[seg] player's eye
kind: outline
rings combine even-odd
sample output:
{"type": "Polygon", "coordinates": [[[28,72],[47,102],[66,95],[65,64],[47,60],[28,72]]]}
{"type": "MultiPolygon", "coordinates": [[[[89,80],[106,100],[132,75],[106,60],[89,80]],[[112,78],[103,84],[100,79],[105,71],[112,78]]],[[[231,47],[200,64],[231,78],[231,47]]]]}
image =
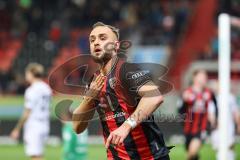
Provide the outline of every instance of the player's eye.
{"type": "Polygon", "coordinates": [[[92,43],[96,40],[94,39],[96,38],[92,37],[89,39],[90,43],[92,43]]]}
{"type": "Polygon", "coordinates": [[[100,40],[106,40],[108,38],[106,36],[102,35],[101,37],[100,35],[100,40]]]}

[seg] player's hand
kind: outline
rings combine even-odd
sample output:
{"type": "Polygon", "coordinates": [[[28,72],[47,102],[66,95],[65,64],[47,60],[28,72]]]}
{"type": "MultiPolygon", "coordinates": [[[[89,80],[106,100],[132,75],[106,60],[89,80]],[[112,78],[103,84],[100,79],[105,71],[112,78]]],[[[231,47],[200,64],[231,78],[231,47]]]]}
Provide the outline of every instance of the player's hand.
{"type": "Polygon", "coordinates": [[[16,129],[15,129],[11,132],[10,136],[12,139],[17,140],[18,140],[20,135],[20,131],[16,129]]]}
{"type": "Polygon", "coordinates": [[[91,82],[89,90],[86,92],[85,96],[93,98],[96,98],[104,85],[105,79],[106,77],[101,74],[99,74],[95,79],[95,80],[91,82]]]}
{"type": "Polygon", "coordinates": [[[124,122],[121,126],[112,132],[110,134],[108,138],[107,139],[105,146],[108,149],[111,143],[112,144],[115,146],[116,145],[122,145],[124,140],[127,136],[131,130],[131,126],[129,124],[125,123],[124,122]]]}

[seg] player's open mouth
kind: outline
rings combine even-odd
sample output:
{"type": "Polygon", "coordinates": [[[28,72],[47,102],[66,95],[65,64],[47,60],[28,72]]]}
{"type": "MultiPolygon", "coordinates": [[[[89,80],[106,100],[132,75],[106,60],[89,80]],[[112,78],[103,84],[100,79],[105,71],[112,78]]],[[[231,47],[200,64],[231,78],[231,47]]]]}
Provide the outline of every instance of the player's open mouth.
{"type": "Polygon", "coordinates": [[[95,55],[99,55],[100,54],[102,50],[99,48],[97,48],[93,51],[97,54],[95,55]]]}

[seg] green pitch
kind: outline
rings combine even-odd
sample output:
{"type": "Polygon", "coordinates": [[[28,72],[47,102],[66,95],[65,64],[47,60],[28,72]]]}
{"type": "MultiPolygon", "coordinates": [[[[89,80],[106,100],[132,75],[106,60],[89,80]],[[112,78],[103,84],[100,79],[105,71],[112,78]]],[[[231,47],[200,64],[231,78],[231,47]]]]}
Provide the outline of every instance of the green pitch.
{"type": "MultiPolygon", "coordinates": [[[[22,145],[19,145],[15,146],[0,146],[0,160],[27,160],[27,159],[24,154],[24,149],[22,145]]],[[[91,160],[105,160],[106,158],[105,148],[101,145],[90,145],[88,148],[88,159],[91,160]]],[[[61,147],[47,147],[46,150],[45,160],[61,160],[61,147]]],[[[171,150],[170,154],[171,160],[182,160],[186,159],[185,151],[183,146],[181,145],[177,145],[176,147],[171,150]]],[[[201,160],[214,160],[215,154],[214,152],[209,145],[204,145],[204,146],[201,151],[201,160]]],[[[237,156],[236,160],[240,160],[240,144],[239,144],[235,147],[237,156]]]]}
{"type": "MultiPolygon", "coordinates": [[[[18,112],[18,115],[13,114],[13,115],[8,116],[4,116],[4,114],[1,114],[1,109],[5,109],[4,112],[9,112],[7,113],[15,112],[13,111],[17,108],[23,109],[24,99],[24,97],[22,96],[0,96],[0,119],[17,119],[20,117],[21,113],[22,112],[18,112]],[[12,108],[13,107],[15,108],[12,108]]],[[[80,104],[81,100],[81,96],[71,96],[67,95],[65,96],[53,96],[50,107],[51,114],[51,118],[53,119],[56,118],[55,112],[54,110],[57,104],[63,100],[71,100],[74,102],[70,105],[75,108],[76,107],[80,104]]]]}
{"type": "MultiPolygon", "coordinates": [[[[28,160],[24,154],[24,149],[22,145],[18,145],[16,146],[0,146],[0,160],[28,160]]],[[[106,155],[105,148],[101,145],[90,145],[88,149],[88,159],[91,160],[104,160],[106,159],[106,155]]],[[[24,101],[22,96],[18,96],[20,97],[0,97],[0,109],[5,108],[11,106],[15,106],[22,107],[24,101]]],[[[47,147],[46,150],[45,160],[61,160],[61,147],[47,147]]],[[[170,154],[171,160],[182,160],[186,159],[186,154],[183,145],[177,145],[176,147],[171,150],[170,154]]],[[[55,117],[54,112],[54,108],[59,101],[66,99],[71,99],[74,101],[73,106],[77,106],[80,102],[81,98],[77,96],[68,96],[70,97],[62,96],[56,96],[58,97],[54,97],[51,106],[52,114],[52,118],[54,118],[55,117]]],[[[201,150],[201,160],[214,160],[215,158],[215,154],[210,145],[204,145],[204,146],[201,150]]],[[[238,144],[235,149],[237,155],[236,160],[240,160],[240,144],[238,144]]],[[[17,117],[8,117],[11,119],[15,119],[19,117],[17,117]]]]}

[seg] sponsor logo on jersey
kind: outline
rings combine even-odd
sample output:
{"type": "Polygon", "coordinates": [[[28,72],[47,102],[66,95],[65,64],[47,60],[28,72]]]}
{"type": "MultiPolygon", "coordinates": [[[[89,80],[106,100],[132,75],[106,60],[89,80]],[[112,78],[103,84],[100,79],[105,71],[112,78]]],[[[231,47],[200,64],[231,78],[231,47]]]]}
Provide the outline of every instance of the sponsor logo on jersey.
{"type": "Polygon", "coordinates": [[[116,85],[116,77],[111,78],[109,80],[109,84],[112,89],[114,89],[116,85]]]}
{"type": "Polygon", "coordinates": [[[138,71],[133,74],[132,74],[131,78],[134,79],[138,79],[139,77],[143,77],[145,75],[149,73],[149,71],[147,70],[143,70],[145,71],[138,71]]]}

